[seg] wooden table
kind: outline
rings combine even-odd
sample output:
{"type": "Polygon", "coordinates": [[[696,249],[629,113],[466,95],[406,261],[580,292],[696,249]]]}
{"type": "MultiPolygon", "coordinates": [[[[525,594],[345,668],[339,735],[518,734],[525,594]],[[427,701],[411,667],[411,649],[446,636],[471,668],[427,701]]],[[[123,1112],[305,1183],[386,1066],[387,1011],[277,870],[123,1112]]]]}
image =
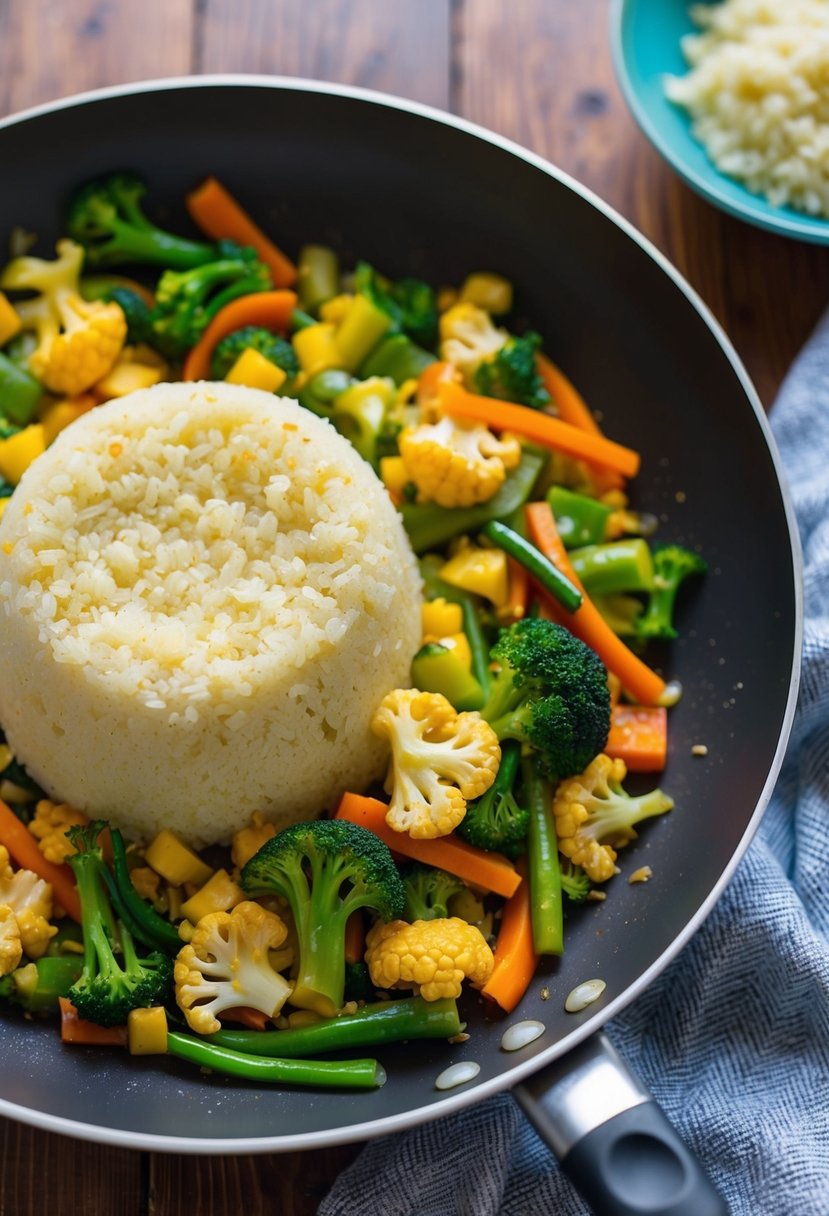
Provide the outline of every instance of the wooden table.
{"type": "MultiPolygon", "coordinates": [[[[208,72],[249,72],[304,76],[377,88],[451,110],[514,139],[564,167],[633,221],[684,273],[719,319],[746,363],[766,407],[829,297],[829,251],[777,238],[719,213],[694,195],[668,169],[636,129],[617,88],[607,45],[607,0],[525,0],[507,5],[498,0],[65,0],[0,0],[0,115],[84,89],[146,78],[208,72]]],[[[78,1216],[176,1216],[186,1210],[208,1216],[313,1213],[336,1175],[356,1155],[356,1146],[284,1156],[192,1158],[97,1147],[0,1120],[0,1216],[78,1216]]],[[[14,166],[4,167],[3,188],[13,188],[14,166]]]]}

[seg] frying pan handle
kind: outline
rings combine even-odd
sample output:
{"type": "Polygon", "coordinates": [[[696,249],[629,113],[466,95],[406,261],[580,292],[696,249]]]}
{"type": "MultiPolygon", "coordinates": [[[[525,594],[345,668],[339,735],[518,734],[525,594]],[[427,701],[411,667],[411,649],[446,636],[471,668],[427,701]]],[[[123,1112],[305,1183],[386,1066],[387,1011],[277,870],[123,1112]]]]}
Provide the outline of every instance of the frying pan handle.
{"type": "Polygon", "coordinates": [[[559,1159],[567,1175],[598,1216],[728,1216],[728,1206],[684,1145],[657,1104],[638,1078],[632,1073],[603,1034],[596,1035],[516,1088],[515,1097],[531,1122],[559,1159]]]}

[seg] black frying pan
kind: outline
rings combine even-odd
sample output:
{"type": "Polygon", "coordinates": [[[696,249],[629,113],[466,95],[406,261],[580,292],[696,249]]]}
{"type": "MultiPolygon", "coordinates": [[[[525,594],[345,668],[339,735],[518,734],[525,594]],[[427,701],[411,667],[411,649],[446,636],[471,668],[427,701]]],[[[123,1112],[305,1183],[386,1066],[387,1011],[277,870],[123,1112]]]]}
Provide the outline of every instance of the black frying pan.
{"type": "MultiPolygon", "coordinates": [[[[209,172],[223,179],[288,251],[307,241],[335,245],[346,263],[362,255],[392,275],[417,274],[437,283],[457,283],[470,269],[497,268],[516,282],[521,309],[603,419],[607,434],[643,452],[635,504],[661,518],[661,537],[701,548],[711,566],[703,588],[684,603],[681,640],[657,658],[686,691],[671,719],[670,758],[663,782],[677,809],[649,826],[621,856],[623,875],[609,885],[607,902],[578,909],[568,917],[565,958],[544,964],[517,1012],[504,1022],[486,1021],[474,994],[466,1001],[472,1039],[463,1045],[421,1044],[381,1052],[389,1081],[380,1091],[362,1095],[282,1091],[204,1078],[184,1065],[60,1046],[52,1032],[6,1015],[1,1020],[0,1113],[52,1130],[112,1144],[178,1152],[225,1153],[304,1149],[392,1132],[463,1107],[510,1086],[584,1184],[592,1202],[613,1213],[643,1210],[604,1173],[603,1150],[625,1130],[640,1130],[639,1149],[670,1133],[650,1123],[659,1114],[596,1031],[638,994],[683,946],[713,906],[757,826],[781,763],[796,697],[801,629],[797,536],[762,409],[739,361],[704,306],[662,257],[606,206],[540,159],[490,134],[433,110],[358,91],[286,80],[235,77],[162,82],[106,91],[39,109],[0,124],[0,162],[11,167],[0,192],[0,243],[17,223],[39,234],[41,250],[50,255],[68,190],[84,178],[115,167],[134,167],[148,178],[157,219],[186,231],[183,194],[209,172]],[[547,1033],[518,1054],[499,1048],[504,1024],[538,1017],[547,1033]],[[477,1060],[481,1074],[463,1089],[439,1093],[434,1079],[451,1060],[477,1060]],[[564,997],[580,980],[605,979],[604,998],[576,1016],[563,1012],[564,997]],[[625,875],[647,861],[656,876],[648,885],[628,885],[625,875]],[[690,754],[698,742],[710,747],[705,761],[690,754]]],[[[724,1210],[689,1165],[688,1181],[665,1197],[661,1211],[699,1215],[724,1210]]]]}

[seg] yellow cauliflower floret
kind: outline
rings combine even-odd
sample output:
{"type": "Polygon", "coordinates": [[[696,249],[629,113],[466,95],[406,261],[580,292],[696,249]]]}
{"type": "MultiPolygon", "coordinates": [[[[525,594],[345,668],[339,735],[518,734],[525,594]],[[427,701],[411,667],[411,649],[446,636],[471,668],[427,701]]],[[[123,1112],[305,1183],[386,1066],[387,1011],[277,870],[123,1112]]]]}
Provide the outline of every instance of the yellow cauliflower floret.
{"type": "Polygon", "coordinates": [[[137,893],[144,899],[152,903],[158,899],[161,876],[149,866],[135,866],[130,871],[130,878],[131,884],[137,893]]]}
{"type": "Polygon", "coordinates": [[[127,329],[124,313],[115,302],[85,301],[80,295],[78,285],[84,255],[82,247],[65,238],[56,244],[58,257],[54,261],[28,256],[19,257],[8,263],[0,278],[0,285],[8,289],[33,290],[41,294],[14,305],[22,327],[36,332],[39,343],[29,359],[30,371],[52,392],[73,396],[89,388],[109,372],[124,345],[127,329]]]}
{"type": "Polygon", "coordinates": [[[419,921],[410,924],[398,919],[386,924],[378,922],[367,935],[365,958],[373,984],[379,989],[396,989],[411,988],[426,1001],[459,997],[464,977],[477,987],[482,987],[491,976],[494,964],[493,954],[480,930],[457,917],[419,921]]]}
{"type": "Polygon", "coordinates": [[[249,826],[238,831],[232,836],[231,847],[231,855],[234,866],[241,869],[276,832],[275,826],[266,820],[263,814],[257,811],[252,814],[249,826]]]}
{"type": "Polygon", "coordinates": [[[37,959],[44,954],[50,940],[57,932],[57,927],[49,923],[53,912],[52,886],[33,872],[25,869],[13,870],[7,848],[0,846],[0,904],[10,907],[16,919],[23,953],[30,959],[37,959]]]}
{"type": "Polygon", "coordinates": [[[456,366],[468,382],[483,361],[492,358],[505,344],[509,336],[506,330],[496,327],[485,310],[469,302],[462,302],[455,305],[442,314],[439,322],[440,344],[440,358],[456,366]]]}
{"type": "Polygon", "coordinates": [[[560,852],[582,867],[593,882],[607,881],[616,871],[616,850],[637,837],[634,825],[644,819],[664,813],[673,807],[673,800],[659,788],[633,798],[621,787],[627,771],[624,761],[599,754],[580,775],[569,778],[560,783],[555,794],[553,808],[560,852]]]}
{"type": "Polygon", "coordinates": [[[176,999],[191,1029],[202,1034],[213,1034],[221,1025],[217,1015],[224,1010],[241,1006],[253,1007],[271,1017],[278,1014],[291,991],[291,986],[271,965],[268,952],[281,946],[287,937],[287,929],[280,917],[252,901],[244,901],[228,912],[211,912],[198,922],[189,943],[178,954],[174,970],[176,999]]]}
{"type": "Polygon", "coordinates": [[[29,824],[29,829],[38,841],[38,846],[45,859],[55,864],[61,864],[76,851],[66,835],[67,829],[73,826],[86,826],[89,822],[87,815],[68,804],[57,804],[47,799],[42,799],[36,805],[35,814],[29,824]]]}
{"type": "Polygon", "coordinates": [[[477,712],[457,712],[444,695],[410,689],[397,689],[387,694],[375,713],[371,723],[374,733],[387,739],[392,747],[385,789],[392,795],[386,821],[393,830],[408,833],[413,839],[427,839],[449,834],[465,816],[467,800],[481,796],[494,781],[500,761],[500,749],[496,734],[477,712]]]}
{"type": "Polygon", "coordinates": [[[400,435],[399,448],[408,479],[415,485],[421,500],[434,502],[443,507],[464,507],[487,501],[494,496],[505,480],[507,470],[517,467],[521,456],[520,443],[513,437],[498,439],[486,426],[466,423],[445,417],[434,423],[405,429],[400,435]]]}
{"type": "Polygon", "coordinates": [[[21,938],[16,916],[12,908],[7,904],[0,904],[0,976],[8,975],[19,966],[22,956],[22,947],[21,938]]]}

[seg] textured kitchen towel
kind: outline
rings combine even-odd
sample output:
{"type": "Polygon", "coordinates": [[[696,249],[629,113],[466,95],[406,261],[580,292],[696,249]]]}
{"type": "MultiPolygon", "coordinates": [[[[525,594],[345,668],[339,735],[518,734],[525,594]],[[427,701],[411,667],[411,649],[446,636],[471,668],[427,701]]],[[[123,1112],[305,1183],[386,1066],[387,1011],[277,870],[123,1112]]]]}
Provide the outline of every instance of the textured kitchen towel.
{"type": "MultiPolygon", "coordinates": [[[[829,1212],[829,320],[827,316],[789,374],[770,417],[791,487],[803,545],[805,568],[805,634],[801,694],[790,745],[778,785],[759,832],[720,902],[691,942],[647,992],[607,1028],[610,1038],[646,1083],[725,1196],[735,1216],[827,1216],[829,1212]]],[[[335,1184],[318,1216],[570,1216],[588,1211],[507,1093],[446,1118],[370,1144],[335,1184]]]]}

